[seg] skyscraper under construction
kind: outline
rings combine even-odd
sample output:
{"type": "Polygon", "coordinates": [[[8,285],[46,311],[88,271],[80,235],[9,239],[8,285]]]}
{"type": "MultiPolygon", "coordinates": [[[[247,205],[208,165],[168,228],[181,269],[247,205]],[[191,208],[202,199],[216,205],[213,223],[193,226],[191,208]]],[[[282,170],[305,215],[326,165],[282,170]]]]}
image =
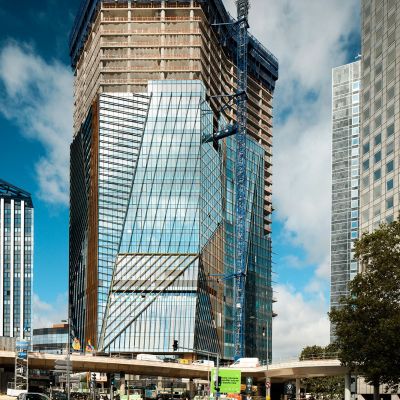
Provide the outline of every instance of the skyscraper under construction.
{"type": "MultiPolygon", "coordinates": [[[[173,340],[178,341],[182,353],[194,353],[198,350],[217,352],[225,359],[233,358],[234,284],[233,280],[235,252],[235,162],[236,140],[234,135],[219,141],[212,140],[213,134],[236,120],[235,105],[232,99],[236,92],[236,27],[221,0],[137,1],[83,0],[70,37],[71,62],[75,73],[74,98],[74,136],[71,147],[70,272],[70,313],[73,330],[82,342],[91,341],[96,348],[111,352],[149,352],[161,354],[171,353],[173,340]]],[[[247,256],[244,310],[245,322],[244,355],[265,358],[271,351],[272,313],[271,260],[271,235],[272,98],[278,74],[278,61],[253,36],[249,36],[248,47],[247,128],[247,190],[245,247],[247,256]]]]}

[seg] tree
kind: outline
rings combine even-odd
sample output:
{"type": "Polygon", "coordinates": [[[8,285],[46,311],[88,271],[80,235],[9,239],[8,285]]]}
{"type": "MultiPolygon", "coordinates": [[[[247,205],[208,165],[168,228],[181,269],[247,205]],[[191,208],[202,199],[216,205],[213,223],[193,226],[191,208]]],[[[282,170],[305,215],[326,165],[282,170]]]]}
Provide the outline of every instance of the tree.
{"type": "MultiPolygon", "coordinates": [[[[325,377],[305,378],[301,380],[302,385],[304,385],[306,389],[306,393],[310,393],[314,398],[333,399],[341,399],[344,391],[344,380],[343,376],[333,376],[331,377],[325,377]]],[[[337,351],[334,345],[331,344],[325,347],[317,346],[308,346],[303,349],[300,355],[300,360],[320,359],[337,358],[337,351]]]]}
{"type": "Polygon", "coordinates": [[[384,384],[395,390],[400,382],[400,221],[395,221],[389,224],[383,224],[375,231],[371,233],[365,233],[355,244],[355,258],[359,261],[362,272],[355,277],[349,284],[349,295],[342,298],[340,306],[329,313],[331,322],[334,326],[338,351],[338,356],[344,366],[348,366],[353,373],[363,376],[368,383],[374,386],[374,400],[379,400],[379,385],[384,384]]]}

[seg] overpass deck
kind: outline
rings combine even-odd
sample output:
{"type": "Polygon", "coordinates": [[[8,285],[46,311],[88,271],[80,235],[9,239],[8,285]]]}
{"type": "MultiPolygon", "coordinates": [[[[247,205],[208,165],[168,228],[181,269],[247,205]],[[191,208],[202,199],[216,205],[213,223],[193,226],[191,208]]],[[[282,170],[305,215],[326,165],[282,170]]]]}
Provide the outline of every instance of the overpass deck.
{"type": "MultiPolygon", "coordinates": [[[[80,355],[72,354],[71,359],[73,372],[86,372],[90,371],[103,372],[124,372],[128,374],[154,376],[159,376],[179,378],[193,378],[207,379],[210,372],[210,368],[206,366],[197,365],[147,361],[114,357],[110,357],[87,355],[80,355]]],[[[270,378],[272,382],[298,378],[324,376],[344,375],[348,372],[347,368],[340,365],[340,361],[336,359],[313,360],[295,361],[283,363],[270,364],[269,366],[263,366],[252,368],[241,368],[242,373],[247,376],[251,376],[258,381],[264,381],[266,377],[270,378]]],[[[33,369],[50,370],[54,370],[56,359],[65,359],[65,355],[29,352],[29,367],[33,369]]],[[[0,367],[10,367],[14,366],[15,360],[15,352],[0,351],[0,367]]]]}

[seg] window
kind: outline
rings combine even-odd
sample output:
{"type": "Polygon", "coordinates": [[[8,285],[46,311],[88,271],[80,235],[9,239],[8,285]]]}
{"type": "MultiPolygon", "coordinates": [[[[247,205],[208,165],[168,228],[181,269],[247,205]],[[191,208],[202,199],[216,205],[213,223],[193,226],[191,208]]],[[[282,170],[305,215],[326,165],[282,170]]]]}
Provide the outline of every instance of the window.
{"type": "Polygon", "coordinates": [[[359,103],[359,94],[357,93],[355,94],[353,94],[352,97],[352,103],[354,104],[359,103]]]}
{"type": "Polygon", "coordinates": [[[378,110],[382,107],[382,99],[381,97],[376,100],[375,101],[374,105],[375,107],[375,113],[378,110]]]}
{"type": "Polygon", "coordinates": [[[380,115],[376,117],[375,120],[375,128],[377,128],[381,126],[382,122],[382,116],[380,115]]]}
{"type": "Polygon", "coordinates": [[[379,151],[375,153],[374,156],[374,162],[376,163],[380,161],[381,161],[381,151],[379,151]]]}
{"type": "Polygon", "coordinates": [[[376,145],[377,145],[381,143],[381,134],[377,134],[374,139],[375,146],[376,145]]]}
{"type": "Polygon", "coordinates": [[[358,187],[358,180],[357,179],[353,179],[351,182],[351,186],[354,187],[358,187]]]}
{"type": "Polygon", "coordinates": [[[369,159],[366,159],[363,163],[363,171],[365,171],[369,169],[369,159]]]}
{"type": "Polygon", "coordinates": [[[375,75],[379,75],[382,71],[382,64],[381,62],[379,63],[375,66],[375,75]]]}
{"type": "Polygon", "coordinates": [[[358,227],[358,222],[356,221],[351,221],[351,228],[353,229],[358,227]]]}
{"type": "Polygon", "coordinates": [[[351,200],[351,208],[358,208],[358,200],[351,200]]]}
{"type": "Polygon", "coordinates": [[[350,263],[350,268],[351,272],[357,272],[358,269],[357,262],[354,262],[354,261],[350,263]]]}
{"type": "Polygon", "coordinates": [[[358,156],[357,158],[355,158],[351,159],[351,165],[354,166],[358,166],[359,162],[358,156]]]}
{"type": "Polygon", "coordinates": [[[391,179],[387,181],[386,184],[386,190],[388,191],[392,190],[394,186],[394,182],[393,179],[391,179]]]}
{"type": "Polygon", "coordinates": [[[358,235],[357,231],[351,231],[351,239],[357,239],[358,235]]]}
{"type": "Polygon", "coordinates": [[[387,101],[388,101],[393,98],[395,94],[395,89],[393,85],[392,87],[387,90],[387,101]]]}
{"type": "Polygon", "coordinates": [[[394,105],[391,105],[391,106],[387,108],[386,116],[387,118],[388,119],[394,116],[394,105]]]}
{"type": "Polygon", "coordinates": [[[352,118],[352,125],[358,125],[359,123],[360,118],[359,116],[355,116],[353,117],[352,118]]]}
{"type": "Polygon", "coordinates": [[[363,144],[363,154],[367,154],[370,150],[370,144],[371,143],[367,142],[363,144]]]}
{"type": "Polygon", "coordinates": [[[392,161],[387,162],[386,167],[386,173],[389,173],[393,171],[394,169],[394,160],[390,160],[392,161]]]}
{"type": "Polygon", "coordinates": [[[386,208],[388,209],[393,208],[393,197],[391,197],[387,199],[386,202],[386,208]]]}
{"type": "Polygon", "coordinates": [[[369,119],[370,115],[370,108],[368,107],[364,109],[363,113],[363,117],[365,120],[369,119]]]}
{"type": "Polygon", "coordinates": [[[388,216],[386,217],[386,221],[389,225],[392,221],[393,223],[394,218],[393,215],[388,216]]]}
{"type": "Polygon", "coordinates": [[[386,131],[387,133],[387,137],[389,137],[394,134],[394,123],[392,123],[392,124],[388,126],[386,131]]]}
{"type": "Polygon", "coordinates": [[[360,82],[358,81],[354,82],[353,81],[352,87],[352,91],[358,91],[360,88],[360,82]]]}
{"type": "Polygon", "coordinates": [[[352,148],[351,153],[352,156],[358,156],[359,154],[359,149],[357,148],[352,148]]]}
{"type": "Polygon", "coordinates": [[[375,181],[380,179],[381,177],[381,170],[380,168],[376,170],[375,170],[373,174],[374,175],[374,179],[375,181]]]}
{"type": "Polygon", "coordinates": [[[381,91],[382,89],[382,80],[378,80],[375,84],[375,93],[377,93],[381,91]]]}
{"type": "Polygon", "coordinates": [[[359,112],[359,106],[358,105],[352,108],[352,114],[358,114],[359,112]]]}
{"type": "Polygon", "coordinates": [[[387,156],[391,154],[392,152],[393,154],[394,148],[394,142],[389,142],[391,143],[387,144],[386,149],[386,154],[387,156]]]}
{"type": "Polygon", "coordinates": [[[364,132],[363,130],[364,136],[368,136],[370,133],[370,129],[369,125],[366,125],[364,128],[364,132]]]}
{"type": "Polygon", "coordinates": [[[359,144],[359,138],[352,138],[352,146],[355,146],[359,144]]]}
{"type": "Polygon", "coordinates": [[[392,68],[387,72],[386,77],[387,83],[388,83],[394,80],[395,76],[395,69],[394,67],[392,68]]]}
{"type": "Polygon", "coordinates": [[[366,192],[361,195],[361,204],[367,204],[369,202],[370,196],[370,192],[366,192]]]}
{"type": "Polygon", "coordinates": [[[353,199],[358,198],[358,190],[351,190],[351,198],[353,199]]]}
{"type": "Polygon", "coordinates": [[[357,218],[358,216],[358,210],[355,210],[351,211],[351,218],[357,218]]]}

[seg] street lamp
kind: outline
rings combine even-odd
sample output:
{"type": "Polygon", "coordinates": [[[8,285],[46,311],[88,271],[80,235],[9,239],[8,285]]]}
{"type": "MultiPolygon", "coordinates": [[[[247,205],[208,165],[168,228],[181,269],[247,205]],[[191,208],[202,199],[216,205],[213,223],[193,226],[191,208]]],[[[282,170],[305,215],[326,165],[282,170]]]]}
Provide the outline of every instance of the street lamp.
{"type": "Polygon", "coordinates": [[[269,361],[269,322],[267,319],[266,324],[267,322],[267,327],[265,328],[264,326],[263,329],[262,334],[265,339],[266,336],[267,340],[267,355],[266,378],[266,400],[270,400],[270,380],[268,375],[269,361]],[[267,334],[266,332],[267,330],[267,334]]]}

